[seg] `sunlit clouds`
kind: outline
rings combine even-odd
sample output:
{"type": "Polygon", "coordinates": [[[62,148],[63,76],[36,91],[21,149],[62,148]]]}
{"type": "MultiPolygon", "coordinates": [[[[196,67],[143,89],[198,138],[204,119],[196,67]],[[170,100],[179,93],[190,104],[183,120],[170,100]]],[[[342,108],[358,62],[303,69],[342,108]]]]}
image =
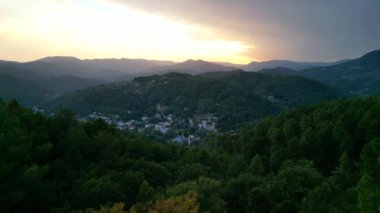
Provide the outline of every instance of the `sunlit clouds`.
{"type": "Polygon", "coordinates": [[[102,0],[85,0],[81,1],[67,0],[14,0],[10,1],[0,0],[0,59],[27,61],[50,55],[70,55],[82,58],[136,58],[159,59],[181,61],[191,58],[196,59],[200,58],[213,61],[227,61],[239,63],[246,63],[252,60],[245,55],[254,48],[253,44],[248,44],[238,40],[228,39],[199,24],[186,23],[133,8],[115,2],[102,0]]]}
{"type": "Polygon", "coordinates": [[[25,61],[52,55],[67,55],[82,58],[139,58],[181,61],[188,59],[202,59],[212,61],[223,61],[239,63],[247,63],[252,60],[286,59],[300,61],[332,61],[347,58],[354,58],[372,50],[380,48],[380,29],[377,25],[380,18],[380,1],[376,0],[359,1],[355,0],[324,0],[316,1],[294,0],[271,1],[255,0],[112,0],[0,0],[0,59],[17,60],[25,61]]]}
{"type": "Polygon", "coordinates": [[[367,0],[363,1],[357,0],[321,0],[315,1],[297,0],[176,0],[110,0],[147,11],[153,14],[161,15],[190,23],[201,24],[227,39],[237,40],[255,46],[254,50],[249,50],[246,55],[253,59],[267,60],[274,59],[287,59],[300,61],[332,61],[344,58],[355,58],[372,50],[380,48],[380,27],[377,27],[380,19],[380,0],[367,0]]]}

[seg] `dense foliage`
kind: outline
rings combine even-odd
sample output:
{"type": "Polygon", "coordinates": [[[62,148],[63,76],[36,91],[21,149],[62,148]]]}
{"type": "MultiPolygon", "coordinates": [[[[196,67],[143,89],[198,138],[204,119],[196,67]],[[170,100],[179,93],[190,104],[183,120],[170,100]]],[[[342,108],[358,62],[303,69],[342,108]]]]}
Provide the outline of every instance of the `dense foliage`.
{"type": "Polygon", "coordinates": [[[269,75],[237,71],[232,72],[212,73],[195,76],[185,74],[173,73],[161,76],[138,77],[131,82],[112,83],[84,89],[76,92],[71,95],[57,99],[45,107],[55,110],[65,107],[70,108],[75,112],[85,115],[94,111],[119,115],[126,119],[131,119],[147,115],[154,115],[157,104],[165,107],[165,114],[173,114],[186,119],[198,114],[210,113],[219,118],[217,128],[221,130],[232,130],[248,122],[253,122],[260,118],[275,114],[284,109],[305,104],[317,103],[326,100],[332,100],[345,96],[329,87],[314,81],[298,77],[269,75]]]}
{"type": "Polygon", "coordinates": [[[133,212],[195,212],[199,211],[222,212],[309,212],[376,212],[380,202],[380,167],[379,163],[380,149],[380,99],[372,99],[339,101],[301,108],[264,121],[233,136],[221,136],[198,146],[184,147],[150,141],[139,135],[121,132],[99,120],[86,123],[77,122],[70,111],[62,110],[56,116],[48,118],[23,108],[14,101],[8,103],[0,102],[0,212],[66,212],[74,210],[92,212],[120,212],[129,210],[133,212]]]}
{"type": "Polygon", "coordinates": [[[247,202],[249,207],[258,211],[285,212],[299,211],[304,212],[374,212],[379,209],[380,189],[380,176],[376,173],[380,166],[378,160],[380,156],[380,101],[377,97],[372,99],[341,101],[333,102],[310,107],[302,107],[294,111],[283,113],[279,116],[260,123],[253,128],[242,132],[233,137],[223,137],[216,141],[216,145],[233,154],[243,155],[243,159],[247,160],[255,156],[260,156],[267,174],[267,179],[259,185],[248,187],[251,196],[247,202]]]}

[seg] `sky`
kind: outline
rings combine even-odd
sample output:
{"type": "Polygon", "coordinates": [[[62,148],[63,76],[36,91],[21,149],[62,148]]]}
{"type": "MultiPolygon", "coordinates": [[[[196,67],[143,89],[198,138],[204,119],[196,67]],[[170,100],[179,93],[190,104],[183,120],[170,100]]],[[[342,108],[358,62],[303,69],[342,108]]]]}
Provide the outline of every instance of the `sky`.
{"type": "Polygon", "coordinates": [[[29,61],[48,56],[74,56],[82,59],[97,58],[140,58],[162,60],[183,61],[189,59],[198,59],[246,64],[252,61],[262,61],[276,59],[283,59],[299,61],[333,61],[341,59],[355,58],[375,49],[380,49],[380,0],[315,0],[311,1],[301,0],[0,0],[0,60],[29,61]]]}

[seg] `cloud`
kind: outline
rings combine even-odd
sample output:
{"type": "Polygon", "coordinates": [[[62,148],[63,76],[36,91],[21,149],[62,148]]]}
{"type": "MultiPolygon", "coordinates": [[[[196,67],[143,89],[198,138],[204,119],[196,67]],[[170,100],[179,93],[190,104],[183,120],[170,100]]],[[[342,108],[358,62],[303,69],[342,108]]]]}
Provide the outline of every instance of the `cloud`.
{"type": "Polygon", "coordinates": [[[356,57],[363,53],[380,47],[380,29],[377,25],[380,18],[380,1],[376,0],[359,1],[355,0],[318,0],[314,1],[296,0],[284,0],[278,1],[270,0],[188,0],[111,0],[156,14],[165,16],[175,20],[203,25],[219,36],[229,39],[237,40],[251,44],[256,47],[249,55],[258,59],[282,58],[304,60],[334,60],[343,57],[356,57]]]}
{"type": "Polygon", "coordinates": [[[223,38],[211,30],[193,23],[186,24],[182,21],[169,19],[163,16],[159,16],[148,12],[129,7],[122,7],[118,4],[104,0],[38,0],[34,1],[20,0],[13,0],[12,3],[0,1],[0,11],[7,11],[6,15],[2,14],[3,19],[0,23],[0,50],[0,58],[24,61],[49,55],[74,55],[80,58],[118,57],[160,59],[182,61],[191,58],[201,58],[207,60],[227,60],[232,62],[247,63],[250,59],[241,54],[251,47],[240,41],[223,38]]]}
{"type": "Polygon", "coordinates": [[[380,29],[377,22],[380,18],[380,1],[376,0],[317,0],[313,1],[297,0],[140,0],[18,0],[7,1],[0,0],[0,49],[3,50],[0,57],[6,56],[9,51],[28,49],[22,58],[55,54],[75,55],[79,57],[133,57],[176,60],[180,61],[189,58],[202,58],[206,60],[223,60],[243,63],[252,60],[287,59],[305,61],[330,61],[343,58],[353,58],[372,50],[380,48],[380,29]]]}

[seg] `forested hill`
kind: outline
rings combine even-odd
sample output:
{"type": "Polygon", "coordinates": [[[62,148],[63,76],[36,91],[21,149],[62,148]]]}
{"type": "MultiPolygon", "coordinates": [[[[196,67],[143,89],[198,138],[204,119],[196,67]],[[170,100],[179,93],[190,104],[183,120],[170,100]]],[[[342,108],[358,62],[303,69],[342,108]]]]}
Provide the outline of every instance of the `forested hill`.
{"type": "Polygon", "coordinates": [[[321,68],[315,68],[301,72],[301,75],[306,77],[320,81],[349,91],[354,94],[365,95],[380,95],[380,49],[369,53],[357,59],[349,61],[348,62],[329,67],[321,68]]]}
{"type": "Polygon", "coordinates": [[[313,106],[299,108],[262,122],[249,129],[243,130],[234,136],[225,136],[210,140],[198,146],[182,147],[167,143],[156,143],[136,134],[121,132],[99,120],[87,123],[78,123],[70,111],[61,111],[56,116],[48,118],[20,107],[15,101],[8,103],[0,102],[0,190],[0,212],[69,212],[73,210],[99,209],[103,206],[101,212],[121,212],[125,211],[138,212],[154,211],[159,212],[311,212],[376,212],[380,202],[380,172],[379,168],[380,144],[380,98],[371,98],[331,102],[313,106]]]}
{"type": "Polygon", "coordinates": [[[135,78],[132,82],[125,82],[108,84],[87,88],[56,100],[45,106],[50,109],[56,110],[65,106],[77,113],[88,114],[95,111],[100,112],[117,114],[128,119],[140,117],[146,115],[151,116],[157,113],[156,106],[160,105],[165,114],[170,114],[187,119],[195,115],[210,113],[218,118],[217,127],[224,130],[233,129],[247,122],[251,122],[263,117],[277,113],[284,109],[306,104],[317,103],[323,101],[337,99],[346,95],[330,87],[314,81],[299,77],[269,75],[239,71],[232,72],[212,73],[194,76],[187,74],[171,73],[166,75],[135,78]]]}
{"type": "Polygon", "coordinates": [[[380,95],[380,49],[366,54],[362,57],[332,66],[322,67],[317,67],[300,71],[295,71],[283,69],[283,70],[263,70],[260,72],[265,72],[276,73],[286,75],[292,75],[301,76],[322,82],[347,91],[353,94],[363,96],[380,95]]]}
{"type": "Polygon", "coordinates": [[[14,63],[0,63],[0,97],[9,100],[14,98],[18,100],[22,103],[28,106],[34,105],[38,105],[49,100],[51,100],[63,94],[71,92],[77,89],[83,88],[101,83],[101,81],[82,78],[70,75],[54,75],[36,71],[39,69],[32,70],[36,67],[30,66],[30,68],[14,63]]]}

